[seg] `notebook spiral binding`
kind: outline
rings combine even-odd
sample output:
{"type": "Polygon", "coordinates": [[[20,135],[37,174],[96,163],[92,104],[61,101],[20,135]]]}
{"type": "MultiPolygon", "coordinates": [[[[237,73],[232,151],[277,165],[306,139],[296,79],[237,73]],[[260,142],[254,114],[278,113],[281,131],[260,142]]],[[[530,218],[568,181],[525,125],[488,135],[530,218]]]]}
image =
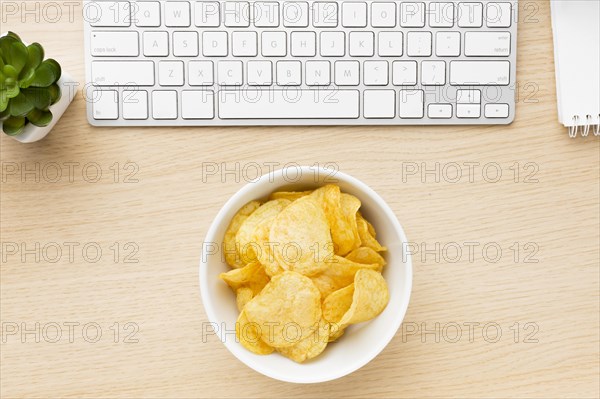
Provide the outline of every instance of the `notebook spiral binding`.
{"type": "Polygon", "coordinates": [[[585,125],[579,125],[580,117],[577,115],[573,116],[573,126],[569,126],[569,136],[572,138],[576,138],[579,133],[580,133],[582,137],[587,137],[589,133],[591,128],[593,127],[594,136],[600,136],[600,114],[598,115],[599,121],[597,124],[592,124],[592,116],[588,114],[586,117],[586,121],[585,125]],[[581,127],[581,132],[579,131],[581,127]]]}

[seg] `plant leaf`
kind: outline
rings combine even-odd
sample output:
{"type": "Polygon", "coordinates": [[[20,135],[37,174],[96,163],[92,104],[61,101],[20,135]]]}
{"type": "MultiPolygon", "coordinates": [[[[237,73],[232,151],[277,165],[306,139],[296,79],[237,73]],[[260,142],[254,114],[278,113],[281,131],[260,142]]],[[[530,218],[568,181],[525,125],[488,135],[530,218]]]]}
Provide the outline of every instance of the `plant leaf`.
{"type": "Polygon", "coordinates": [[[46,88],[27,88],[21,90],[27,99],[35,108],[40,109],[47,109],[51,105],[52,97],[50,91],[46,88]]]}
{"type": "Polygon", "coordinates": [[[28,121],[34,125],[39,127],[43,127],[47,126],[51,122],[53,117],[52,113],[48,110],[34,109],[28,113],[26,117],[28,121]]]}
{"type": "Polygon", "coordinates": [[[17,80],[18,78],[18,73],[16,69],[11,65],[8,64],[3,67],[3,72],[6,78],[11,78],[17,80]]]}
{"type": "Polygon", "coordinates": [[[7,34],[8,37],[11,37],[18,41],[22,42],[22,39],[15,33],[11,31],[10,30],[7,34]]]}
{"type": "Polygon", "coordinates": [[[15,97],[19,94],[20,90],[15,80],[11,79],[7,79],[5,82],[6,86],[4,90],[8,99],[11,99],[15,97]]]}
{"type": "Polygon", "coordinates": [[[59,64],[55,60],[51,59],[46,59],[48,60],[44,60],[36,70],[34,78],[30,85],[34,87],[47,87],[58,81],[61,75],[61,69],[59,64]]]}
{"type": "Polygon", "coordinates": [[[56,103],[60,100],[61,96],[61,89],[56,83],[48,87],[48,91],[49,91],[51,98],[51,105],[56,103]]]}
{"type": "Polygon", "coordinates": [[[44,51],[42,46],[38,43],[33,43],[27,47],[28,53],[28,58],[26,64],[21,71],[19,75],[19,86],[23,88],[29,87],[35,76],[35,71],[39,66],[42,62],[44,57],[44,51]]]}
{"type": "Polygon", "coordinates": [[[0,47],[2,50],[2,54],[4,61],[6,65],[4,66],[11,65],[16,70],[17,74],[22,70],[26,63],[28,58],[28,54],[27,47],[20,41],[10,36],[5,36],[0,39],[0,47]]]}
{"type": "Polygon", "coordinates": [[[19,93],[19,95],[11,99],[9,103],[9,111],[12,116],[24,116],[32,110],[34,106],[23,93],[19,93]]]}
{"type": "Polygon", "coordinates": [[[8,112],[7,110],[8,106],[8,102],[9,100],[7,95],[6,90],[0,90],[0,113],[5,114],[3,113],[8,112]]]}
{"type": "Polygon", "coordinates": [[[15,136],[23,132],[26,120],[23,116],[18,117],[12,116],[7,119],[3,121],[3,132],[10,136],[15,136]]]}
{"type": "Polygon", "coordinates": [[[28,57],[26,66],[30,68],[37,69],[42,62],[44,58],[44,48],[37,42],[27,46],[28,53],[28,57]]]}
{"type": "Polygon", "coordinates": [[[10,116],[8,111],[6,108],[4,111],[0,111],[0,121],[2,121],[10,116]]]}
{"type": "Polygon", "coordinates": [[[21,72],[19,76],[20,76],[19,81],[19,87],[24,88],[28,88],[31,84],[32,83],[35,77],[35,69],[31,68],[27,69],[27,67],[25,67],[21,72]]]}

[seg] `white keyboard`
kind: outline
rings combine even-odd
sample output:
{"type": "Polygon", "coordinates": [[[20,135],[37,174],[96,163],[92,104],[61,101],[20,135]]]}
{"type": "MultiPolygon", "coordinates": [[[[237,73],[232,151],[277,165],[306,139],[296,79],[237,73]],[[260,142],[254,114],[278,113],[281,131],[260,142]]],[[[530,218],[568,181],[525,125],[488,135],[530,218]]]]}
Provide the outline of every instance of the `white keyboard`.
{"type": "Polygon", "coordinates": [[[514,119],[518,6],[516,1],[330,1],[86,1],[84,3],[88,117],[90,124],[100,126],[334,125],[508,124],[514,119]]]}

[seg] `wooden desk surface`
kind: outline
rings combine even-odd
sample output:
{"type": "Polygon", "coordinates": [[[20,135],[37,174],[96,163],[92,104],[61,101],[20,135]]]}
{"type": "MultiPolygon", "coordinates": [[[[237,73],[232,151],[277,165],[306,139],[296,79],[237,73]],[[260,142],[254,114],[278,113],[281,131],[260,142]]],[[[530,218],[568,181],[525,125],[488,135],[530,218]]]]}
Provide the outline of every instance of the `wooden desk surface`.
{"type": "MultiPolygon", "coordinates": [[[[166,397],[450,397],[599,397],[599,198],[600,142],[593,138],[571,140],[557,121],[549,2],[522,2],[518,55],[518,105],[516,121],[511,126],[411,127],[155,128],[92,128],[86,123],[83,99],[79,95],[51,134],[39,143],[24,146],[3,135],[0,139],[2,166],[1,207],[1,397],[155,398],[166,397]],[[332,163],[367,183],[385,198],[396,213],[415,249],[413,294],[403,328],[376,359],[354,374],[333,382],[310,386],[281,383],[258,374],[237,361],[213,335],[202,341],[201,326],[207,320],[200,300],[197,277],[201,242],[216,212],[253,174],[254,162],[266,172],[270,162],[281,166],[291,161],[299,164],[332,163]],[[220,171],[240,169],[239,175],[210,174],[216,164],[220,171]]],[[[71,23],[66,13],[55,24],[47,2],[39,7],[40,23],[33,23],[35,15],[4,15],[3,30],[16,30],[27,41],[39,40],[81,83],[84,79],[82,20],[77,15],[71,23]]],[[[73,3],[58,3],[64,11],[73,3]]]]}

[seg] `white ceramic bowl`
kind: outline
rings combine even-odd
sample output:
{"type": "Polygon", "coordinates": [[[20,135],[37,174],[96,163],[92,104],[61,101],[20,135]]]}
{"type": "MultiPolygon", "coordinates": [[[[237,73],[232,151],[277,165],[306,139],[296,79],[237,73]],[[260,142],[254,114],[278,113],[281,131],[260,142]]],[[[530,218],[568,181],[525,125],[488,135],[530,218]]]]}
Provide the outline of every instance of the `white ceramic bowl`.
{"type": "Polygon", "coordinates": [[[317,383],[336,379],[351,373],[365,365],[379,354],[395,335],[402,322],[408,306],[412,283],[412,264],[409,254],[403,254],[403,246],[407,241],[402,228],[393,212],[383,199],[364,183],[346,174],[316,167],[292,167],[272,172],[248,184],[231,197],[218,213],[208,231],[203,247],[199,271],[200,286],[202,299],[209,321],[224,344],[238,359],[256,371],[277,380],[298,383],[317,383]],[[317,187],[327,183],[337,183],[343,191],[354,195],[362,201],[361,211],[377,230],[377,239],[389,249],[385,256],[388,263],[383,272],[389,288],[390,300],[386,308],[379,316],[367,322],[350,326],[338,341],[329,345],[321,355],[300,365],[276,353],[264,356],[254,354],[245,349],[235,338],[235,324],[238,314],[235,297],[227,285],[217,275],[230,269],[223,259],[220,249],[225,231],[232,217],[247,202],[257,199],[266,199],[271,192],[279,190],[303,190],[317,187]]]}

